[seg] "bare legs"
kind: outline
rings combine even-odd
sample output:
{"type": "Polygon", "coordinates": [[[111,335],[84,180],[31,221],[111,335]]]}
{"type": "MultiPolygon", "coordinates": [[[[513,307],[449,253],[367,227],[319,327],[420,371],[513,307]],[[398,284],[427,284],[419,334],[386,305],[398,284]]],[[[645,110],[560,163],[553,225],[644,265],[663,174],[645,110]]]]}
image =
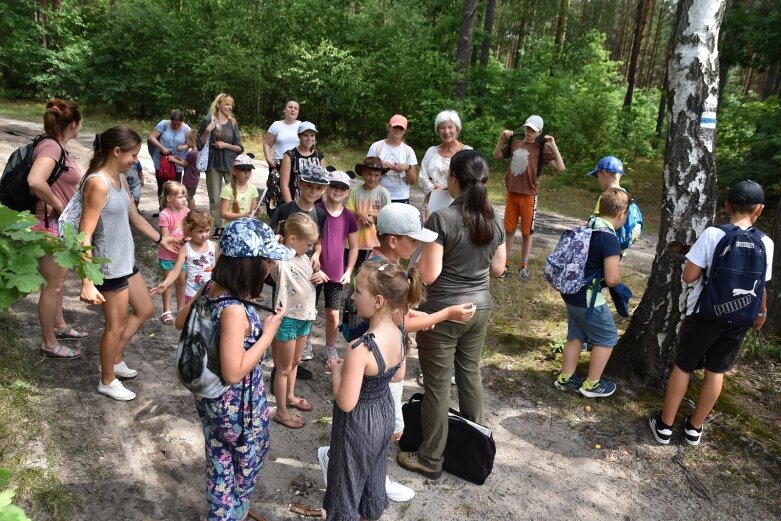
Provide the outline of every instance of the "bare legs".
{"type": "MultiPolygon", "coordinates": [[[[723,374],[705,370],[703,383],[697,398],[696,408],[690,419],[691,425],[699,429],[713,408],[720,394],[723,383],[723,374]]],[[[685,372],[676,365],[669,378],[665,395],[664,406],[661,420],[668,425],[673,425],[679,407],[685,395],[689,385],[690,373],[685,372]]]]}
{"type": "Polygon", "coordinates": [[[38,306],[38,315],[41,328],[44,349],[50,350],[56,346],[58,342],[55,336],[55,329],[61,330],[66,327],[62,311],[63,289],[67,276],[68,270],[58,265],[51,254],[47,254],[39,259],[39,271],[46,281],[41,290],[38,306]]]}

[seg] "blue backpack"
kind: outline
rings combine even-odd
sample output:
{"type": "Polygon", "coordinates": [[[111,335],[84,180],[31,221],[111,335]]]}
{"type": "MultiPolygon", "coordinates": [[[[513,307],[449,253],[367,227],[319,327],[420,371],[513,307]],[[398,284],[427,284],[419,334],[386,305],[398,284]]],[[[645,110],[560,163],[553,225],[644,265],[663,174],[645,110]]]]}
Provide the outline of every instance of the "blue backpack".
{"type": "Polygon", "coordinates": [[[603,275],[601,268],[595,273],[585,273],[586,266],[591,238],[594,233],[613,233],[610,229],[594,228],[587,225],[574,228],[564,232],[552,253],[548,256],[544,270],[546,280],[558,291],[563,294],[574,294],[581,290],[585,285],[595,282],[597,286],[593,290],[589,308],[593,308],[599,288],[598,284],[603,275]]]}
{"type": "Polygon", "coordinates": [[[714,320],[742,326],[751,326],[757,318],[761,299],[765,288],[765,277],[767,262],[765,247],[761,240],[764,234],[753,227],[744,230],[731,224],[717,226],[726,233],[716,246],[709,277],[704,273],[703,287],[694,313],[714,320]]]}
{"type": "Polygon", "coordinates": [[[643,220],[642,214],[637,204],[631,199],[628,209],[626,223],[616,231],[616,235],[619,241],[622,252],[626,250],[632,245],[642,232],[643,220]]]}

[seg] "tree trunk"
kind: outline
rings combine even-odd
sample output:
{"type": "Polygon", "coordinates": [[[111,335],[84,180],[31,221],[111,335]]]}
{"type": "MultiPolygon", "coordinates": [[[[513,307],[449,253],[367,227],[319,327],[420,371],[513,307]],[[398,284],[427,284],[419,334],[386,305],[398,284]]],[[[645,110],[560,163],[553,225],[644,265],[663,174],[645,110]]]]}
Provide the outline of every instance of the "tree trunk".
{"type": "Polygon", "coordinates": [[[456,79],[454,91],[456,99],[463,101],[465,97],[468,67],[474,30],[474,22],[479,0],[464,0],[461,19],[461,25],[456,53],[456,79]]]}
{"type": "Polygon", "coordinates": [[[764,84],[761,90],[762,94],[762,101],[766,100],[770,96],[778,93],[778,89],[779,77],[781,76],[780,72],[779,62],[771,65],[767,71],[767,73],[764,84]]]}
{"type": "Polygon", "coordinates": [[[492,37],[496,4],[496,0],[487,0],[485,15],[483,36],[479,63],[481,67],[486,67],[488,64],[490,49],[492,41],[492,37]]]}
{"type": "MultiPolygon", "coordinates": [[[[766,287],[767,295],[767,308],[769,311],[766,323],[763,329],[777,334],[781,333],[781,301],[781,278],[775,275],[766,287]]],[[[781,197],[776,208],[775,219],[775,224],[771,236],[775,244],[778,244],[781,239],[781,197]]],[[[773,257],[773,271],[774,275],[781,273],[781,265],[781,255],[775,254],[773,257]]]]}
{"type": "Polygon", "coordinates": [[[650,56],[643,64],[645,68],[644,80],[642,83],[641,87],[647,87],[654,84],[654,77],[657,72],[657,57],[661,35],[661,30],[664,25],[665,19],[665,6],[664,2],[659,2],[659,15],[655,27],[654,36],[650,50],[650,56]]]}
{"type": "Polygon", "coordinates": [[[671,367],[676,350],[681,319],[686,307],[686,288],[681,279],[685,251],[713,220],[717,201],[717,184],[715,162],[715,124],[708,120],[715,117],[718,95],[718,32],[724,14],[725,0],[680,0],[673,35],[673,49],[668,61],[668,115],[669,123],[665,155],[661,222],[658,245],[646,291],[610,361],[608,371],[613,373],[639,375],[646,383],[660,385],[664,383],[671,367]]]}
{"type": "Polygon", "coordinates": [[[639,0],[637,8],[632,46],[628,71],[627,76],[627,82],[628,84],[623,106],[625,108],[631,107],[637,74],[637,68],[642,44],[647,28],[649,16],[653,3],[652,0],[639,0]]]}
{"type": "Polygon", "coordinates": [[[567,23],[567,13],[569,8],[570,0],[560,0],[555,33],[554,46],[559,53],[562,52],[566,33],[567,23]]]}

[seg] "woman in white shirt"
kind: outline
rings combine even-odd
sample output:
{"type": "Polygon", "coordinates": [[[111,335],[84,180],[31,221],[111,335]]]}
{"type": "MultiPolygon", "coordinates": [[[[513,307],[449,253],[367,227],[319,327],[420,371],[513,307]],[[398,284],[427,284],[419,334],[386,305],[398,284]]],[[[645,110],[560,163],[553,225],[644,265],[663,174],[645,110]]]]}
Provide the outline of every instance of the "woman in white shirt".
{"type": "Polygon", "coordinates": [[[269,128],[265,136],[263,144],[264,154],[268,164],[269,172],[267,183],[268,190],[264,199],[269,217],[275,210],[277,206],[283,203],[279,180],[279,172],[285,152],[299,146],[299,137],[298,133],[300,122],[298,118],[300,106],[297,100],[291,98],[286,101],[283,111],[283,119],[274,122],[269,128]]]}
{"type": "Polygon", "coordinates": [[[402,141],[408,126],[408,121],[404,116],[396,114],[390,120],[388,126],[388,133],[386,138],[372,144],[367,153],[367,157],[379,157],[383,163],[383,167],[390,169],[380,178],[380,184],[390,192],[392,202],[409,203],[409,187],[417,182],[417,160],[414,150],[402,141]]]}
{"type": "Polygon", "coordinates": [[[447,191],[447,181],[449,174],[451,158],[458,152],[465,149],[473,148],[458,141],[459,134],[463,130],[460,118],[456,111],[450,110],[441,111],[436,117],[434,129],[441,141],[439,145],[430,147],[426,152],[421,163],[420,175],[418,180],[419,186],[425,193],[424,206],[424,218],[427,219],[429,214],[428,205],[432,190],[447,191]]]}

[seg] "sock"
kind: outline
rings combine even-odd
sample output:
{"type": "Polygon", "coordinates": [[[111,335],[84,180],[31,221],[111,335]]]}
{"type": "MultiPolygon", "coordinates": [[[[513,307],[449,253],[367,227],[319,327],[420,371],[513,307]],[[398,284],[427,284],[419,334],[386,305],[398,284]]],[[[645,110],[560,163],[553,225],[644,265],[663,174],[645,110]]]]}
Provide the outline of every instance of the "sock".
{"type": "Polygon", "coordinates": [[[520,267],[523,268],[528,266],[528,258],[524,259],[521,259],[520,263],[520,267]]]}
{"type": "Polygon", "coordinates": [[[687,417],[685,423],[685,428],[690,430],[694,430],[698,432],[702,432],[702,426],[698,428],[693,426],[690,421],[690,417],[687,417]]]}
{"type": "Polygon", "coordinates": [[[672,430],[672,426],[670,425],[665,424],[661,418],[661,414],[660,413],[658,422],[655,429],[660,430],[672,430]]]}
{"type": "Polygon", "coordinates": [[[557,380],[560,383],[564,383],[568,381],[572,376],[573,375],[561,372],[557,380]]]}
{"type": "Polygon", "coordinates": [[[597,386],[599,382],[599,380],[593,381],[587,379],[583,381],[583,386],[586,390],[590,390],[597,386]]]}

